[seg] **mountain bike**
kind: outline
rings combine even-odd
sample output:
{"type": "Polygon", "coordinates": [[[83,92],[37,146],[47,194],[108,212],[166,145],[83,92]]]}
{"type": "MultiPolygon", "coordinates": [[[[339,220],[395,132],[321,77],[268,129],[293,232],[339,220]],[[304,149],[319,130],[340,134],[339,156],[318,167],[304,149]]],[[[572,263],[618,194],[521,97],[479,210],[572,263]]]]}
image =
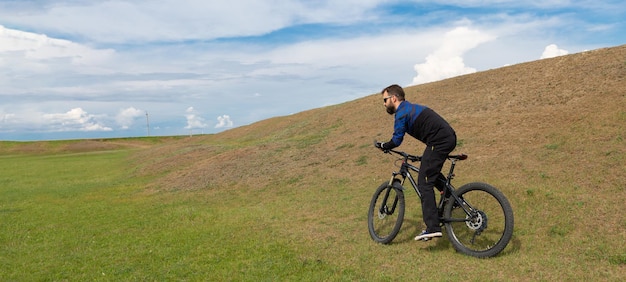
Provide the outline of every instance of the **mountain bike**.
{"type": "MultiPolygon", "coordinates": [[[[452,163],[446,177],[441,172],[434,187],[441,192],[437,206],[441,223],[445,228],[445,233],[455,249],[459,252],[468,255],[481,258],[492,257],[504,250],[512,237],[514,222],[513,210],[507,198],[496,188],[486,183],[476,182],[466,184],[457,189],[450,183],[455,176],[454,171],[457,162],[469,158],[466,154],[450,155],[446,158],[452,163]]],[[[422,196],[417,187],[416,178],[412,177],[412,172],[419,173],[419,168],[409,162],[420,162],[422,157],[395,150],[384,150],[385,153],[400,155],[400,170],[393,172],[390,180],[381,184],[374,193],[368,211],[368,227],[371,238],[375,241],[384,244],[390,243],[399,232],[403,222],[405,211],[404,185],[407,178],[420,200],[422,196]]]]}

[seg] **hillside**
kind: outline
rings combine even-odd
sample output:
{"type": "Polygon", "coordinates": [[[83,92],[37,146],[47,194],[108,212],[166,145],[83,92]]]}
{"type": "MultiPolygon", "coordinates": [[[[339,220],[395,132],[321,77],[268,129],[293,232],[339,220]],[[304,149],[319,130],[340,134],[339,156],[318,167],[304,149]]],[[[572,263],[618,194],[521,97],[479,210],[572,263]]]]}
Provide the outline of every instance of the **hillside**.
{"type": "MultiPolygon", "coordinates": [[[[470,160],[463,169],[479,179],[488,178],[505,183],[513,181],[523,182],[537,177],[540,173],[555,174],[576,178],[578,185],[586,187],[595,184],[590,178],[582,177],[587,171],[601,172],[593,177],[624,188],[624,165],[618,161],[624,159],[624,140],[626,133],[626,45],[516,65],[407,88],[407,100],[427,105],[446,117],[457,131],[460,145],[456,150],[470,154],[470,160]]],[[[387,140],[391,135],[393,119],[385,113],[378,93],[353,101],[338,105],[270,119],[214,135],[192,138],[148,151],[139,159],[152,161],[143,168],[160,175],[165,171],[169,172],[162,180],[167,185],[158,185],[163,189],[201,189],[209,185],[218,185],[238,181],[240,173],[259,178],[245,185],[263,187],[271,179],[296,177],[316,182],[319,176],[330,178],[340,175],[353,175],[355,179],[370,175],[379,169],[374,165],[353,165],[368,161],[373,164],[380,163],[387,158],[369,146],[374,139],[387,140]]],[[[401,148],[418,153],[422,150],[421,145],[407,137],[401,148]]]]}
{"type": "MultiPolygon", "coordinates": [[[[484,261],[455,254],[446,238],[430,243],[413,242],[412,238],[422,227],[418,200],[412,193],[407,196],[407,217],[399,236],[390,247],[372,243],[367,232],[366,211],[373,190],[395,170],[394,158],[372,147],[373,140],[389,140],[394,120],[384,110],[378,88],[372,94],[357,100],[282,117],[272,118],[217,134],[156,140],[106,140],[54,147],[56,152],[84,151],[88,144],[103,149],[135,148],[129,162],[132,176],[151,180],[144,194],[201,202],[205,210],[189,210],[189,218],[208,220],[215,229],[204,230],[212,240],[206,249],[198,250],[198,261],[215,265],[216,277],[237,279],[249,271],[264,276],[263,266],[281,266],[281,257],[248,256],[261,250],[284,250],[305,269],[330,269],[341,272],[340,277],[406,281],[419,277],[432,278],[445,261],[450,280],[602,280],[619,281],[626,277],[626,217],[621,210],[626,198],[626,45],[505,67],[407,88],[407,100],[427,105],[445,117],[456,130],[459,140],[456,152],[468,153],[469,159],[458,164],[456,185],[478,180],[491,183],[503,191],[513,205],[516,223],[513,240],[499,257],[484,261]]],[[[399,149],[420,154],[424,146],[408,137],[399,149]]],[[[10,153],[20,152],[20,148],[41,151],[40,144],[10,144],[10,153]]],[[[180,216],[192,224],[197,222],[180,216]]]]}
{"type": "MultiPolygon", "coordinates": [[[[602,270],[623,272],[626,259],[626,218],[620,210],[626,201],[626,45],[515,65],[407,88],[407,100],[427,105],[446,117],[457,131],[459,142],[457,152],[467,153],[471,158],[459,165],[457,183],[484,181],[496,185],[510,198],[516,213],[516,235],[509,252],[545,255],[549,258],[579,264],[622,265],[618,269],[602,270]]],[[[258,201],[275,201],[271,193],[296,193],[287,199],[301,203],[291,209],[282,207],[295,218],[312,218],[311,211],[321,218],[332,216],[332,206],[320,209],[318,201],[327,201],[337,189],[354,215],[343,223],[355,225],[354,235],[366,234],[364,213],[373,189],[388,177],[394,160],[371,147],[373,139],[386,140],[391,136],[393,119],[384,111],[380,94],[376,93],[358,100],[283,117],[277,117],[214,135],[191,138],[145,151],[138,155],[139,175],[158,175],[152,187],[155,191],[175,191],[202,190],[217,193],[236,189],[239,194],[254,191],[258,201]]],[[[289,235],[307,237],[310,230],[321,229],[334,234],[337,230],[318,222],[318,226],[288,231],[289,235]]],[[[401,149],[420,154],[423,146],[407,137],[401,149]]],[[[542,269],[543,257],[528,263],[530,268],[542,269]]],[[[414,212],[419,212],[418,202],[409,202],[414,212]]]]}

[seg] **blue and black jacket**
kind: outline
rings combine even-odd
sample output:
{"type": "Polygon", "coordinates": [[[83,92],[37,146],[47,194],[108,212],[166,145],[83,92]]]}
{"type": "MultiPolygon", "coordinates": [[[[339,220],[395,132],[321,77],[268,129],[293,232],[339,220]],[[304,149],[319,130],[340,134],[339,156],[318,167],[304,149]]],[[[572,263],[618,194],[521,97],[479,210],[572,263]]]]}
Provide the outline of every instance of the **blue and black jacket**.
{"type": "Polygon", "coordinates": [[[452,127],[438,114],[431,109],[425,106],[417,104],[413,104],[407,101],[402,101],[398,107],[395,114],[394,131],[393,136],[390,141],[383,144],[383,149],[392,149],[400,145],[404,139],[404,135],[408,133],[411,136],[419,140],[436,151],[447,152],[451,151],[455,147],[449,148],[452,142],[456,146],[456,134],[452,127]]]}

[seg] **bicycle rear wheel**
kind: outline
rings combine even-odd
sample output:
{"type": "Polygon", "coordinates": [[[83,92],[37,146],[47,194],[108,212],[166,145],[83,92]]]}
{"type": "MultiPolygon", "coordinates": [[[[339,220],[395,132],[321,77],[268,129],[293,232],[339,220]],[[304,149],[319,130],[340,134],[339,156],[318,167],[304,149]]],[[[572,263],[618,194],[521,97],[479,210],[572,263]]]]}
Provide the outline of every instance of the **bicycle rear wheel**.
{"type": "Polygon", "coordinates": [[[482,258],[495,256],[503,250],[509,242],[513,233],[514,219],[512,207],[504,195],[491,185],[484,183],[468,183],[454,192],[463,200],[462,205],[452,200],[447,203],[444,213],[446,232],[450,241],[456,250],[467,255],[482,258]],[[465,210],[469,211],[469,216],[465,210]]]}
{"type": "Polygon", "coordinates": [[[368,212],[368,227],[371,238],[378,243],[386,244],[391,242],[395,238],[399,231],[403,221],[405,209],[405,201],[402,187],[399,180],[394,180],[393,185],[390,186],[388,182],[383,183],[375,192],[371,201],[368,212]]]}

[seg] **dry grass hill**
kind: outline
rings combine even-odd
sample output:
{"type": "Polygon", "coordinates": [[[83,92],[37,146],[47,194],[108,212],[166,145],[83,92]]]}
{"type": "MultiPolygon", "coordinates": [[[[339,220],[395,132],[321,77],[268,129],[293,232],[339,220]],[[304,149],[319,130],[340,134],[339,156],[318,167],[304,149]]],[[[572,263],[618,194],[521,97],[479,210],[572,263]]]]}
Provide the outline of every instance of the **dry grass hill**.
{"type": "MultiPolygon", "coordinates": [[[[508,251],[552,258],[556,262],[546,262],[544,258],[528,263],[530,268],[540,269],[552,263],[585,264],[591,262],[608,265],[610,270],[601,269],[596,271],[618,271],[617,276],[625,277],[626,245],[626,217],[621,210],[626,202],[626,45],[515,65],[407,88],[407,100],[428,105],[447,118],[456,130],[459,140],[457,151],[466,153],[471,157],[459,165],[457,183],[484,181],[496,185],[510,198],[516,214],[516,235],[508,251]],[[609,266],[621,265],[616,269],[609,266]]],[[[363,227],[355,231],[354,236],[366,234],[364,213],[372,191],[394,170],[393,159],[372,147],[373,139],[386,140],[391,136],[393,119],[384,111],[380,94],[375,93],[358,100],[283,117],[277,117],[210,136],[196,137],[142,151],[138,156],[139,174],[158,175],[152,190],[221,190],[256,191],[259,202],[278,190],[299,189],[301,194],[289,199],[302,203],[287,211],[295,218],[332,217],[333,204],[321,207],[307,202],[325,201],[340,188],[345,201],[336,204],[352,206],[355,215],[344,223],[363,227]]],[[[292,236],[306,238],[312,230],[326,230],[328,238],[342,237],[329,227],[320,226],[289,230],[292,236]]],[[[400,149],[420,154],[423,146],[407,137],[400,149]]],[[[418,203],[409,197],[409,213],[419,212],[418,203]]],[[[591,277],[599,276],[594,271],[585,273],[591,277]]],[[[420,225],[418,216],[414,223],[420,225]]],[[[582,269],[572,273],[589,271],[582,269]]]]}
{"type": "MultiPolygon", "coordinates": [[[[428,105],[449,120],[458,133],[459,144],[456,151],[468,153],[471,158],[461,169],[474,178],[491,180],[505,186],[523,184],[540,179],[561,177],[570,181],[559,186],[601,189],[597,186],[621,187],[622,193],[626,182],[624,161],[626,130],[626,45],[516,65],[407,88],[407,100],[428,105]]],[[[143,164],[143,169],[159,175],[166,174],[160,180],[159,189],[198,189],[225,184],[243,184],[253,187],[262,187],[279,178],[295,178],[316,183],[322,178],[347,177],[353,181],[365,177],[374,177],[389,169],[388,159],[370,146],[374,139],[387,140],[391,137],[393,119],[384,112],[380,94],[374,94],[364,98],[338,105],[270,119],[214,135],[191,138],[146,150],[139,159],[149,161],[143,164]]],[[[407,138],[401,149],[421,153],[422,145],[407,138]]]]}
{"type": "MultiPolygon", "coordinates": [[[[503,267],[520,266],[520,279],[551,280],[570,270],[569,278],[624,277],[626,260],[626,217],[623,211],[626,201],[626,45],[504,67],[407,88],[407,100],[427,105],[445,117],[456,130],[459,140],[457,151],[469,154],[469,159],[458,165],[456,183],[483,181],[493,184],[502,190],[512,203],[516,218],[515,238],[503,255],[512,260],[503,267]],[[562,267],[563,263],[582,267],[562,267]]],[[[333,262],[334,257],[341,258],[347,235],[367,241],[366,209],[373,190],[389,176],[394,167],[394,158],[373,148],[373,139],[387,140],[392,136],[393,118],[384,111],[381,95],[374,93],[363,98],[341,104],[269,119],[216,134],[172,139],[154,144],[134,141],[133,146],[147,147],[136,151],[132,160],[136,167],[135,175],[153,177],[149,193],[205,193],[222,197],[229,191],[235,195],[253,194],[252,202],[268,202],[267,206],[283,209],[290,217],[274,224],[288,227],[283,236],[303,240],[303,244],[321,244],[325,240],[336,240],[336,249],[321,248],[317,256],[333,262]],[[275,194],[294,203],[277,203],[275,194]],[[330,223],[322,218],[333,218],[330,223]]],[[[424,146],[408,137],[399,149],[420,154],[424,146]]],[[[419,212],[419,204],[410,195],[408,199],[408,214],[419,212]]],[[[97,143],[121,145],[119,140],[104,140],[97,143]]],[[[418,227],[410,227],[410,231],[401,231],[408,239],[418,227]]],[[[420,225],[418,216],[406,225],[420,225]]]]}

